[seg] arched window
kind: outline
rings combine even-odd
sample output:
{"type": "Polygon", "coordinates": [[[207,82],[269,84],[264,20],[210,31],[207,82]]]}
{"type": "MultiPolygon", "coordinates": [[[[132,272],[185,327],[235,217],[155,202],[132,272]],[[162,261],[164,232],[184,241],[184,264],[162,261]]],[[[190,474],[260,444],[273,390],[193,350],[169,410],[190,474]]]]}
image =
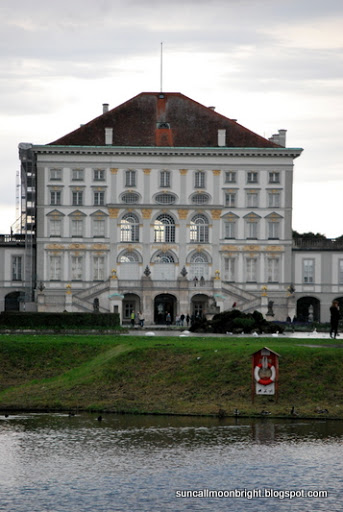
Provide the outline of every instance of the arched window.
{"type": "Polygon", "coordinates": [[[192,218],[190,228],[190,241],[194,243],[208,243],[209,239],[209,233],[208,220],[205,215],[197,214],[192,218]]]}
{"type": "Polygon", "coordinates": [[[155,263],[161,263],[165,264],[174,263],[174,257],[170,254],[159,253],[155,258],[155,263]]]}
{"type": "Polygon", "coordinates": [[[139,242],[139,223],[138,219],[136,215],[131,213],[129,213],[124,215],[121,221],[120,228],[120,238],[121,242],[139,242]]]}
{"type": "Polygon", "coordinates": [[[135,253],[131,253],[127,252],[120,256],[119,261],[121,263],[133,263],[138,262],[138,257],[135,253]]]}
{"type": "Polygon", "coordinates": [[[138,255],[134,252],[124,252],[119,258],[120,267],[119,265],[120,278],[123,279],[130,280],[135,279],[139,279],[139,260],[138,255]]]}
{"type": "Polygon", "coordinates": [[[174,220],[169,214],[163,214],[158,216],[154,223],[154,241],[156,242],[171,243],[169,242],[175,243],[175,224],[174,220]]]}
{"type": "Polygon", "coordinates": [[[175,280],[175,261],[173,255],[169,253],[158,253],[154,259],[154,278],[157,280],[175,280]]]}
{"type": "Polygon", "coordinates": [[[209,274],[208,270],[209,268],[209,264],[207,256],[203,253],[197,253],[192,256],[191,260],[190,271],[190,278],[193,279],[196,277],[200,282],[201,277],[202,277],[207,280],[209,274]]]}

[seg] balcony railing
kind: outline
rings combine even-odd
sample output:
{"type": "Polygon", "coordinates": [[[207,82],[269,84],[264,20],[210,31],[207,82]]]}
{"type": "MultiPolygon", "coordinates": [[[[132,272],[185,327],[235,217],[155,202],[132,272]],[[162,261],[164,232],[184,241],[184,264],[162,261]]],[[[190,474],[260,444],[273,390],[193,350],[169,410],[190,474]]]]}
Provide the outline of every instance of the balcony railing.
{"type": "Polygon", "coordinates": [[[1,234],[0,237],[0,243],[17,242],[25,242],[25,234],[1,234]]]}
{"type": "Polygon", "coordinates": [[[296,249],[321,250],[343,250],[343,240],[339,239],[309,239],[300,237],[293,239],[293,248],[296,249]]]}

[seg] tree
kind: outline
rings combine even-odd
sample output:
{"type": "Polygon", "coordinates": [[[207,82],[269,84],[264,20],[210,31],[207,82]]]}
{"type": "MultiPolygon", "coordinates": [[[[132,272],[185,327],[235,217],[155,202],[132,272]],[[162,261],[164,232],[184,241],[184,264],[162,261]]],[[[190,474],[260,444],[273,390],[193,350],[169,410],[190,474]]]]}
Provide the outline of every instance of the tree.
{"type": "Polygon", "coordinates": [[[309,232],[303,233],[298,233],[297,231],[293,230],[292,233],[294,239],[300,238],[304,240],[327,240],[326,236],[322,234],[318,233],[309,232]]]}

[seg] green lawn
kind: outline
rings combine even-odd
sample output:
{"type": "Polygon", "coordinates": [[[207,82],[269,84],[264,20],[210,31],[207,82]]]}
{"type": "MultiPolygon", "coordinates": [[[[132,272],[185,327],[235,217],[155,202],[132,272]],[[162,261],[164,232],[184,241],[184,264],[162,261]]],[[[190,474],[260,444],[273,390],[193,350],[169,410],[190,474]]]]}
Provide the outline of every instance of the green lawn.
{"type": "Polygon", "coordinates": [[[318,410],[329,410],[325,417],[343,418],[343,395],[342,386],[343,364],[343,343],[337,340],[338,347],[329,347],[333,340],[274,338],[243,338],[227,337],[217,338],[148,336],[72,335],[1,335],[0,340],[0,410],[98,410],[107,411],[175,414],[218,414],[221,410],[230,416],[237,407],[243,415],[259,415],[263,409],[276,416],[288,416],[293,405],[300,416],[322,417],[318,410]],[[251,398],[251,354],[265,345],[280,354],[279,400],[276,404],[274,397],[256,397],[253,405],[251,398]],[[314,348],[310,345],[324,345],[314,348]]]}

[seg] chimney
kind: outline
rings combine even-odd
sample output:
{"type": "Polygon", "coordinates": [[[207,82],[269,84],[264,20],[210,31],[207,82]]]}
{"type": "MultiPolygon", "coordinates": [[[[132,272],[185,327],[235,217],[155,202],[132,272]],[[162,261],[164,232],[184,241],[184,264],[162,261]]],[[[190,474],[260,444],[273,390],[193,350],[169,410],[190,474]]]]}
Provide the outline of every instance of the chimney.
{"type": "Polygon", "coordinates": [[[269,138],[270,141],[275,143],[281,146],[286,147],[286,134],[287,130],[283,129],[279,129],[278,132],[278,134],[273,134],[271,138],[269,138]]]}
{"type": "Polygon", "coordinates": [[[105,128],[105,145],[112,145],[113,143],[113,128],[107,127],[109,128],[105,128]]]}
{"type": "Polygon", "coordinates": [[[108,112],[109,110],[109,104],[107,103],[103,103],[103,114],[108,112]]]}
{"type": "Polygon", "coordinates": [[[226,145],[226,129],[218,129],[218,146],[221,147],[225,147],[226,145]]]}
{"type": "Polygon", "coordinates": [[[286,134],[287,130],[283,129],[280,129],[278,130],[279,134],[279,144],[284,147],[286,147],[286,134]]]}

